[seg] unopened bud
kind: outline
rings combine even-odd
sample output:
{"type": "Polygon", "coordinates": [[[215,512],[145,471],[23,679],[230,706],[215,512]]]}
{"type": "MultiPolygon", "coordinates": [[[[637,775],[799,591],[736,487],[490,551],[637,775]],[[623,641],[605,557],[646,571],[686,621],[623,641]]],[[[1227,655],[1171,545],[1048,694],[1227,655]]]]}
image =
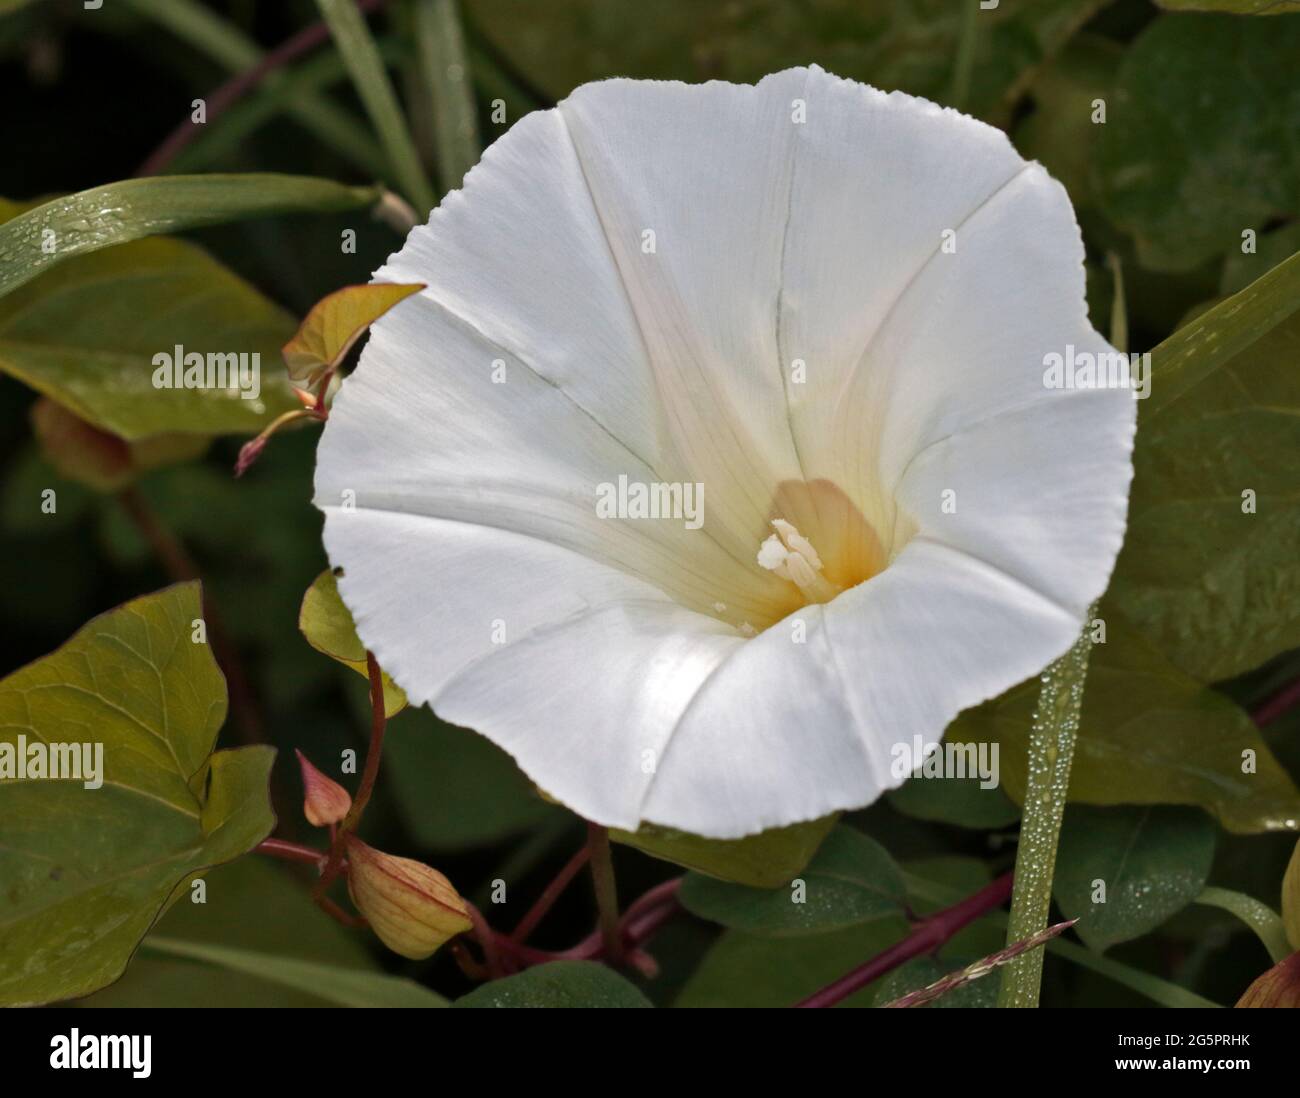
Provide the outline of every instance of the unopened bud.
{"type": "Polygon", "coordinates": [[[300,765],[304,789],[304,815],[312,825],[319,827],[337,823],[345,817],[351,808],[352,800],[347,790],[327,776],[309,762],[301,751],[295,750],[300,765]]]}
{"type": "Polygon", "coordinates": [[[1300,1008],[1300,951],[1286,958],[1264,973],[1253,982],[1236,1004],[1238,1008],[1300,1008]]]}
{"type": "Polygon", "coordinates": [[[349,890],[354,903],[386,946],[402,956],[417,960],[428,957],[452,937],[471,929],[472,925],[464,902],[447,879],[435,870],[414,860],[386,855],[349,834],[347,844],[349,890]]]}

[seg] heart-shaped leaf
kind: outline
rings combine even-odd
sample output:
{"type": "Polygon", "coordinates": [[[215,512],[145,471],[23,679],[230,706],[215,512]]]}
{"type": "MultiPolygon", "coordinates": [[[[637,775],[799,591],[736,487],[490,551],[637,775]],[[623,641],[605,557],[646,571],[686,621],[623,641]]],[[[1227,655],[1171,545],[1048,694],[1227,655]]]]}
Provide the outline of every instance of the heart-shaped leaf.
{"type": "Polygon", "coordinates": [[[1199,810],[1159,806],[1104,808],[1077,805],[1067,808],[1059,843],[1053,892],[1065,916],[1079,920],[1074,928],[1089,946],[1099,951],[1153,930],[1194,900],[1204,887],[1215,849],[1215,832],[1211,820],[1199,810]]]}
{"type": "Polygon", "coordinates": [[[135,600],[92,620],[60,649],[0,681],[0,767],[20,761],[23,769],[0,777],[0,880],[6,882],[0,916],[0,1004],[42,1003],[86,994],[117,979],[142,936],[191,875],[247,852],[275,825],[267,793],[274,750],[264,746],[211,753],[226,711],[225,683],[203,636],[199,584],[187,582],[135,600]],[[81,778],[65,776],[79,753],[81,778]],[[51,778],[55,758],[63,759],[60,779],[51,778]],[[44,755],[49,758],[39,775],[34,765],[44,755]]]}
{"type": "Polygon", "coordinates": [[[1241,246],[1244,229],[1262,230],[1268,222],[1300,213],[1300,153],[1292,137],[1300,126],[1300,98],[1294,94],[1294,59],[1300,52],[1300,19],[1243,19],[1228,15],[1167,15],[1154,20],[1127,49],[1098,139],[1097,174],[1103,208],[1114,222],[1134,236],[1141,264],[1152,270],[1183,271],[1241,246]]]}

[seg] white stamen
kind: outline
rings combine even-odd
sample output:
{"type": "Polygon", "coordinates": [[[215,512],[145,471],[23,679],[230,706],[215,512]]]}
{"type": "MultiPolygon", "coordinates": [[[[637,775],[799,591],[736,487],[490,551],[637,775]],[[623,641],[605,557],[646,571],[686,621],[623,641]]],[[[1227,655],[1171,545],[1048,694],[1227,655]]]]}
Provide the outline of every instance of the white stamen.
{"type": "Polygon", "coordinates": [[[756,557],[760,566],[793,583],[813,602],[829,602],[841,589],[820,575],[823,565],[814,547],[792,524],[782,519],[774,519],[771,524],[778,531],[764,540],[756,557]]]}

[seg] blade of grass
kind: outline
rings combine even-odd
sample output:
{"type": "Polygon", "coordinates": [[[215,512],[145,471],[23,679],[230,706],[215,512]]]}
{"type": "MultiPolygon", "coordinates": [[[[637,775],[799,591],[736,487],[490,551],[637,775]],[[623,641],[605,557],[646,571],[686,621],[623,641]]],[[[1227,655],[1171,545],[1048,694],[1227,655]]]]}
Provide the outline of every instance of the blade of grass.
{"type": "MultiPolygon", "coordinates": [[[[309,59],[296,66],[275,87],[236,103],[222,115],[218,125],[211,125],[189,146],[179,152],[171,163],[170,169],[178,173],[193,173],[239,152],[243,144],[251,135],[286,111],[290,101],[304,94],[314,94],[348,79],[348,73],[336,51],[332,50],[309,59]]],[[[401,59],[403,52],[395,42],[380,43],[381,55],[390,63],[401,59]]],[[[374,151],[374,162],[386,162],[377,143],[369,142],[374,151]]]]}
{"type": "Polygon", "coordinates": [[[1148,418],[1166,408],[1232,358],[1300,309],[1300,252],[1292,255],[1238,293],[1224,300],[1176,330],[1152,351],[1153,373],[1151,396],[1144,402],[1143,415],[1148,418]]]}
{"type": "MultiPolygon", "coordinates": [[[[259,63],[266,54],[238,28],[194,0],[125,0],[126,4],[202,52],[232,73],[241,72],[259,63]]],[[[320,96],[304,94],[284,102],[287,113],[328,146],[370,175],[384,175],[387,165],[382,152],[364,125],[349,112],[320,96]]],[[[283,73],[268,75],[265,87],[273,90],[286,79],[283,73]]]]}
{"type": "Polygon", "coordinates": [[[471,43],[468,50],[474,82],[483,98],[495,107],[498,101],[504,108],[504,118],[492,118],[492,123],[500,128],[498,134],[533,110],[546,108],[547,104],[533,96],[509,76],[492,58],[487,52],[471,43]]]}
{"type": "Polygon", "coordinates": [[[439,179],[444,191],[458,188],[467,172],[477,163],[481,149],[465,41],[455,0],[414,0],[414,28],[419,68],[431,105],[439,179]]]}
{"type": "Polygon", "coordinates": [[[1292,953],[1283,922],[1279,915],[1262,902],[1242,893],[1211,886],[1204,889],[1195,902],[1199,904],[1216,907],[1235,915],[1253,931],[1267,950],[1274,964],[1279,963],[1292,953]]]}
{"type": "Polygon", "coordinates": [[[393,168],[395,182],[422,215],[426,215],[435,203],[435,196],[402,113],[396,94],[376,45],[354,0],[317,0],[318,8],[327,24],[352,78],[356,90],[377,132],[393,168]]]}
{"type": "MultiPolygon", "coordinates": [[[[1091,970],[1164,1006],[1184,1008],[1189,1007],[1216,1008],[1220,1005],[1174,983],[1097,954],[1073,942],[1057,939],[1046,944],[1047,951],[1081,967],[1091,970]]],[[[959,892],[905,871],[904,878],[909,896],[946,906],[962,899],[959,892]]],[[[981,921],[986,920],[1001,928],[1006,928],[1010,917],[1002,911],[994,911],[985,915],[981,921]]]]}
{"type": "Polygon", "coordinates": [[[445,998],[411,980],[379,972],[337,966],[320,962],[213,944],[150,936],[141,943],[143,953],[182,958],[216,966],[312,995],[337,1005],[349,1007],[392,1007],[441,1008],[449,1005],[445,998]]]}
{"type": "Polygon", "coordinates": [[[260,173],[227,175],[166,176],[122,181],[57,198],[27,211],[0,225],[0,297],[51,267],[74,256],[153,235],[281,213],[345,211],[375,205],[384,194],[382,186],[357,187],[309,177],[260,173]]]}
{"type": "Polygon", "coordinates": [[[950,105],[959,110],[964,110],[969,96],[971,77],[975,52],[976,24],[979,8],[975,3],[968,3],[963,10],[957,52],[950,91],[950,105]]]}

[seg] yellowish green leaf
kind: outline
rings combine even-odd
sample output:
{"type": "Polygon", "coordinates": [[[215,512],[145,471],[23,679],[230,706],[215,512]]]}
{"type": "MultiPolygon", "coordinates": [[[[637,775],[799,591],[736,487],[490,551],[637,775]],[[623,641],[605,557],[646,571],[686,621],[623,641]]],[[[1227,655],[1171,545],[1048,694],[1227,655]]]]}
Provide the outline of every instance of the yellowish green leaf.
{"type": "MultiPolygon", "coordinates": [[[[365,648],[357,634],[351,614],[339,595],[336,575],[327,569],[319,575],[304,596],[299,615],[299,628],[308,643],[318,651],[349,667],[365,678],[369,677],[365,648]]],[[[386,674],[381,672],[386,716],[391,717],[402,710],[407,704],[405,693],[386,674]]]]}
{"type": "MultiPolygon", "coordinates": [[[[154,237],[72,259],[0,298],[0,369],[51,399],[97,428],[132,443],[167,434],[195,435],[256,434],[279,413],[299,406],[278,364],[279,349],[293,328],[293,318],[200,249],[178,240],[154,237]],[[182,386],[174,385],[177,354],[182,366],[202,361],[201,375],[181,373],[182,386]]],[[[12,217],[20,206],[0,200],[0,222],[12,217]]]]}
{"type": "Polygon", "coordinates": [[[381,283],[346,287],[328,295],[311,308],[295,335],[283,348],[283,358],[293,380],[313,383],[326,371],[337,367],[355,343],[371,324],[401,301],[424,288],[423,284],[402,285],[381,283]]]}
{"type": "Polygon", "coordinates": [[[187,582],[135,600],[90,621],[61,648],[0,681],[0,983],[0,1005],[42,1003],[85,995],[117,979],[142,937],[168,904],[183,895],[191,875],[247,852],[271,831],[275,823],[267,793],[274,750],[263,746],[211,753],[226,711],[225,682],[197,625],[202,619],[199,584],[187,582]],[[51,777],[58,758],[60,778],[51,777]]]}
{"type": "Polygon", "coordinates": [[[766,831],[736,840],[714,840],[651,824],[644,824],[634,833],[611,829],[610,836],[613,840],[635,847],[650,855],[719,879],[760,888],[773,888],[786,884],[806,867],[837,820],[837,814],[820,819],[766,831]]]}

